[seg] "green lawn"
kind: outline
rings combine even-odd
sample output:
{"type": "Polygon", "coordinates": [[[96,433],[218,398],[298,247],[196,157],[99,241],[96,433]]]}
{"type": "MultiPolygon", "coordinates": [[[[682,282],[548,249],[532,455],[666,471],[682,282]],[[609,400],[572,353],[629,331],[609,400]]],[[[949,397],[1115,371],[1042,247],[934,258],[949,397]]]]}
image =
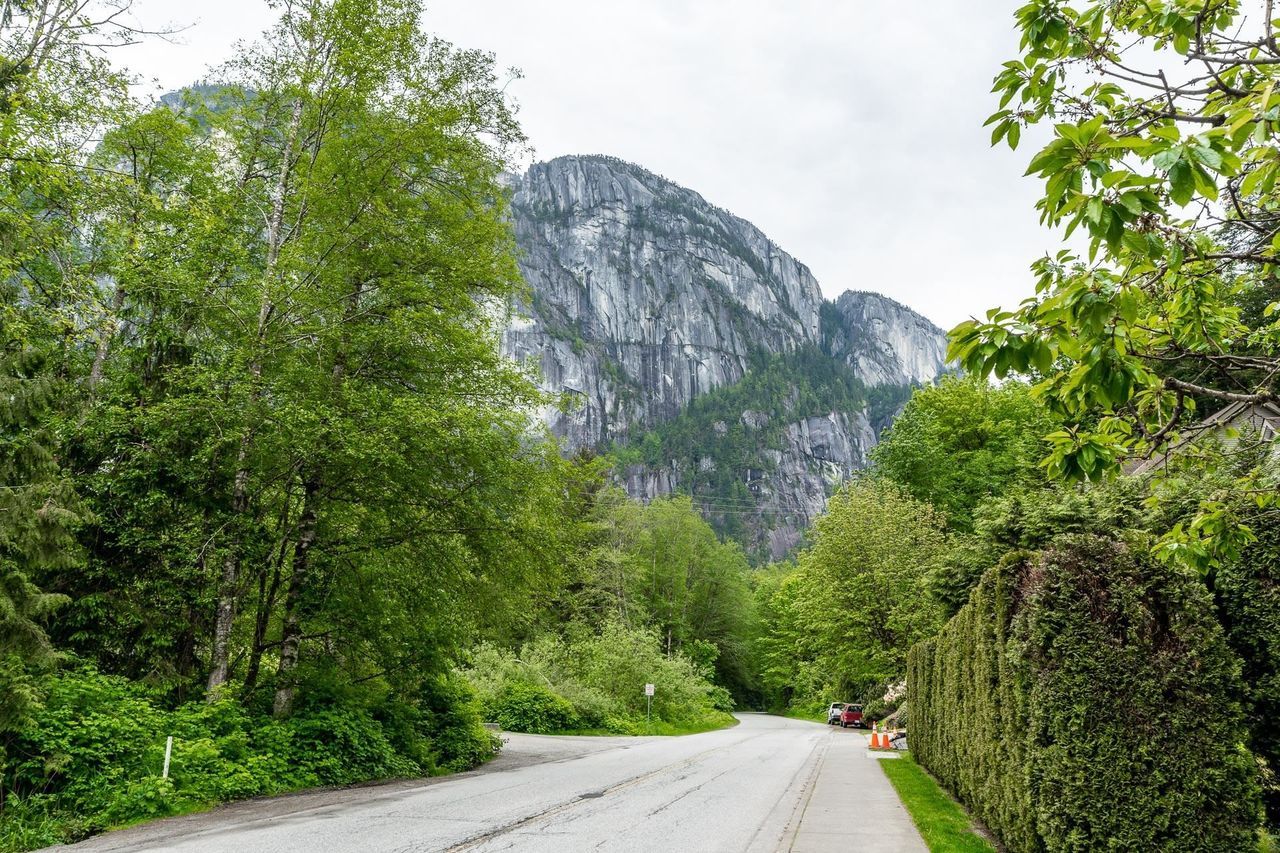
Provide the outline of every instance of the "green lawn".
{"type": "Polygon", "coordinates": [[[985,839],[971,831],[972,821],[960,806],[906,753],[900,753],[900,760],[883,759],[878,762],[892,783],[922,836],[931,853],[995,853],[995,848],[985,839]]]}

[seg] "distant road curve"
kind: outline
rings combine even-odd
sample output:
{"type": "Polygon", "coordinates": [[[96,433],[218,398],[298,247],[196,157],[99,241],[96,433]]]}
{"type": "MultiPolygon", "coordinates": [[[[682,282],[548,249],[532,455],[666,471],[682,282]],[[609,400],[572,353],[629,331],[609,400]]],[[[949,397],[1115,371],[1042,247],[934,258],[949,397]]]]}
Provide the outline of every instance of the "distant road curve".
{"type": "Polygon", "coordinates": [[[520,851],[566,853],[574,851],[667,851],[697,853],[785,850],[800,853],[926,850],[884,776],[866,754],[862,734],[768,715],[741,714],[738,727],[677,738],[555,737],[509,734],[501,756],[477,771],[442,778],[309,793],[235,803],[210,812],[158,821],[52,850],[98,853],[160,850],[187,853],[364,853],[433,853],[437,851],[520,851]]]}

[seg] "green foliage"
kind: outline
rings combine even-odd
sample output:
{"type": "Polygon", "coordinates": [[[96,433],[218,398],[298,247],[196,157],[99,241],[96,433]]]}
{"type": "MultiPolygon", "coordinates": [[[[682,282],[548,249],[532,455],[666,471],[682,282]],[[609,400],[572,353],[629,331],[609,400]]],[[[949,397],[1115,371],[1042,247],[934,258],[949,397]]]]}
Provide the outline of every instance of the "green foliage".
{"type": "Polygon", "coordinates": [[[1203,585],[1193,574],[1153,561],[1144,551],[1105,538],[1067,535],[1042,552],[1010,556],[985,574],[968,603],[935,638],[916,645],[909,658],[908,687],[912,718],[911,742],[914,755],[1013,851],[1119,849],[1216,851],[1249,849],[1254,842],[1259,812],[1254,762],[1245,748],[1237,665],[1228,648],[1203,585]]]}
{"type": "MultiPolygon", "coordinates": [[[[864,719],[873,722],[877,722],[882,720],[898,711],[905,701],[905,694],[889,701],[885,700],[882,695],[863,704],[864,719]]],[[[874,689],[869,695],[875,695],[874,689]]],[[[902,720],[898,720],[901,725],[902,720]]]]}
{"type": "Polygon", "coordinates": [[[864,478],[849,482],[831,500],[826,514],[815,523],[813,546],[798,556],[795,571],[781,573],[759,585],[761,636],[757,646],[762,680],[774,701],[797,707],[817,706],[835,700],[869,699],[873,687],[902,678],[909,647],[933,633],[942,624],[942,610],[929,596],[923,579],[942,553],[946,542],[941,516],[890,481],[864,478]]]}
{"type": "Polygon", "coordinates": [[[540,734],[550,734],[580,727],[580,719],[571,703],[546,687],[524,683],[516,683],[505,686],[492,702],[490,715],[504,730],[540,734]]]}
{"type": "Polygon", "coordinates": [[[1225,564],[1216,573],[1213,585],[1216,604],[1228,643],[1241,658],[1245,715],[1250,729],[1249,747],[1260,763],[1260,773],[1269,826],[1280,826],[1280,531],[1274,523],[1260,529],[1258,540],[1245,549],[1239,560],[1225,564]]]}
{"type": "MultiPolygon", "coordinates": [[[[43,652],[43,616],[70,598],[49,630],[54,645],[94,659],[106,671],[146,680],[182,702],[239,677],[249,691],[270,679],[282,716],[296,700],[309,668],[341,657],[347,680],[378,681],[410,696],[480,632],[519,620],[530,592],[555,579],[563,463],[548,446],[529,446],[527,411],[541,399],[532,381],[493,346],[498,321],[485,306],[519,288],[500,174],[522,140],[489,59],[423,35],[419,2],[392,0],[373,10],[349,0],[316,0],[282,7],[279,23],[201,86],[150,110],[60,109],[14,89],[0,114],[0,168],[6,169],[0,240],[24,245],[20,257],[2,251],[3,339],[0,346],[0,487],[0,531],[0,633],[43,652]],[[11,158],[79,137],[101,141],[36,159],[67,164],[35,176],[11,158]],[[50,213],[29,207],[32,198],[64,199],[74,185],[74,203],[50,213]],[[6,194],[22,186],[23,205],[6,194]]],[[[7,9],[3,37],[48,39],[49,75],[69,56],[103,77],[74,98],[107,97],[118,80],[94,47],[100,27],[60,2],[7,9]]],[[[40,96],[67,98],[68,76],[40,96]]],[[[13,683],[4,698],[30,695],[13,683]]]]}
{"type": "Polygon", "coordinates": [[[754,605],[748,585],[749,567],[740,545],[722,542],[687,497],[661,498],[644,505],[630,500],[618,489],[600,490],[584,500],[581,510],[585,523],[579,530],[577,540],[566,550],[571,556],[562,588],[547,605],[539,630],[556,634],[578,622],[602,629],[614,621],[633,628],[647,628],[659,635],[665,654],[680,652],[714,674],[715,681],[742,702],[750,701],[755,687],[748,645],[754,629],[754,605]]]}
{"type": "Polygon", "coordinates": [[[410,776],[471,767],[496,753],[494,741],[483,729],[474,706],[467,703],[465,685],[441,683],[453,717],[432,717],[429,700],[412,704],[390,698],[350,696],[303,709],[283,722],[253,712],[229,696],[212,703],[190,703],[168,710],[140,685],[119,677],[103,675],[87,664],[44,680],[45,701],[30,723],[15,735],[3,772],[7,788],[4,820],[0,820],[0,849],[21,849],[75,839],[109,827],[203,807],[220,802],[321,785],[344,785],[371,779],[410,776]],[[160,779],[166,736],[174,736],[170,778],[160,779]],[[396,718],[412,720],[408,728],[396,725],[396,718]]]}
{"type": "MultiPolygon", "coordinates": [[[[1280,241],[1270,223],[1280,205],[1275,189],[1280,167],[1276,137],[1280,61],[1273,21],[1240,3],[1119,3],[1090,0],[1070,5],[1052,0],[1033,0],[1017,11],[1021,53],[994,78],[1001,109],[988,120],[996,125],[992,144],[1004,138],[1016,148],[1019,127],[1053,121],[1053,139],[1030,161],[1028,172],[1044,180],[1040,221],[1087,234],[1087,257],[1064,250],[1033,264],[1037,292],[1014,311],[994,310],[953,330],[950,355],[978,376],[1034,371],[1045,377],[1035,390],[1066,426],[1052,434],[1046,466],[1055,477],[1096,480],[1131,457],[1158,453],[1185,433],[1202,414],[1235,402],[1259,403],[1280,400],[1280,321],[1275,270],[1280,241]]],[[[1233,557],[1243,536],[1222,501],[1206,500],[1194,517],[1172,531],[1163,555],[1204,569],[1233,557]]],[[[1266,506],[1278,500],[1274,485],[1246,472],[1232,488],[1266,506]]]]}
{"type": "Polygon", "coordinates": [[[1155,519],[1144,516],[1145,483],[1131,478],[1114,478],[1101,484],[1084,487],[1077,484],[1055,484],[1037,489],[1014,486],[998,496],[987,499],[977,506],[972,533],[955,535],[946,554],[931,570],[927,580],[931,594],[952,615],[967,602],[970,592],[987,568],[996,563],[1010,550],[1032,550],[1041,548],[1063,533],[1088,533],[1105,536],[1142,528],[1155,519]]]}
{"type": "Polygon", "coordinates": [[[495,311],[520,288],[501,174],[524,141],[489,57],[426,36],[417,0],[309,0],[281,5],[276,25],[194,89],[141,109],[102,49],[137,35],[110,8],[95,22],[92,3],[7,3],[0,26],[0,549],[0,763],[6,845],[32,845],[126,821],[282,789],[469,767],[494,752],[469,685],[449,672],[462,648],[526,622],[530,598],[554,586],[566,536],[566,483],[578,474],[548,443],[529,442],[529,411],[542,400],[531,377],[499,354],[495,311]],[[157,782],[157,750],[167,732],[176,736],[173,777],[157,782]],[[67,651],[94,667],[58,672],[67,651]]]}
{"type": "Polygon", "coordinates": [[[1022,486],[1033,487],[1044,481],[1035,466],[1043,454],[1043,436],[1053,428],[1053,421],[1024,384],[1011,381],[997,387],[979,378],[947,376],[937,385],[917,389],[871,455],[877,473],[904,485],[913,496],[946,514],[950,528],[962,531],[972,530],[974,511],[983,500],[1022,486]]]}
{"type": "Polygon", "coordinates": [[[64,390],[61,383],[46,374],[46,358],[22,341],[9,338],[6,327],[0,336],[0,734],[21,726],[39,699],[32,685],[35,672],[53,662],[55,655],[44,628],[49,615],[67,603],[67,596],[43,592],[33,581],[33,576],[78,568],[81,554],[73,535],[81,520],[81,504],[55,458],[56,443],[49,426],[64,390]]]}
{"type": "Polygon", "coordinates": [[[651,629],[629,628],[618,622],[607,622],[598,631],[581,625],[568,627],[566,638],[547,633],[522,647],[517,655],[488,644],[473,651],[465,673],[489,710],[490,718],[511,730],[546,733],[576,729],[604,730],[622,734],[644,734],[646,717],[645,683],[655,683],[656,691],[651,704],[653,721],[680,729],[705,729],[729,724],[733,704],[726,690],[711,683],[711,671],[679,653],[668,656],[663,650],[661,637],[651,629]]]}

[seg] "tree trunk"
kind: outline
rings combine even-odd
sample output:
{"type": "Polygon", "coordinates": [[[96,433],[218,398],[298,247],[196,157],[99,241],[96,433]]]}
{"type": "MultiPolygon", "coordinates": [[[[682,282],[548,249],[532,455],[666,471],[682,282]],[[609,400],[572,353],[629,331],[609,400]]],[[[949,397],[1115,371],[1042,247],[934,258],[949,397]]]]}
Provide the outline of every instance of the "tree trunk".
{"type": "Polygon", "coordinates": [[[301,617],[300,608],[302,593],[306,584],[309,565],[309,555],[316,538],[317,518],[315,503],[319,485],[313,478],[305,486],[303,507],[298,526],[298,534],[294,549],[292,569],[286,594],[277,685],[273,706],[273,713],[277,718],[290,714],[296,690],[295,677],[301,639],[301,617]]]}
{"type": "MultiPolygon", "coordinates": [[[[301,98],[294,100],[278,178],[273,194],[271,217],[268,226],[267,252],[262,300],[258,317],[255,346],[260,351],[274,307],[271,297],[271,281],[274,275],[283,237],[283,218],[294,149],[301,125],[302,103],[301,98]]],[[[216,618],[207,697],[211,702],[229,677],[229,647],[239,583],[240,557],[239,553],[240,539],[238,531],[233,530],[223,563],[216,618]]],[[[241,435],[232,501],[233,522],[243,518],[247,507],[247,488],[249,472],[246,462],[253,440],[254,430],[247,424],[241,435]]],[[[249,370],[254,387],[252,399],[256,404],[262,392],[257,386],[262,372],[261,355],[256,353],[249,370]]]]}
{"type": "MultiPolygon", "coordinates": [[[[214,630],[214,637],[210,673],[208,683],[208,700],[213,701],[222,685],[228,680],[230,639],[234,621],[239,574],[239,538],[234,532],[223,560],[214,630]]],[[[243,515],[247,506],[247,492],[248,470],[245,463],[251,445],[251,434],[247,429],[242,435],[237,457],[237,471],[233,488],[232,507],[233,516],[237,519],[243,515]]]]}
{"type": "Polygon", "coordinates": [[[89,393],[95,391],[101,380],[104,369],[109,346],[116,332],[118,323],[117,318],[124,302],[125,295],[124,288],[117,283],[114,290],[109,315],[102,330],[98,343],[88,382],[89,393]]]}
{"type": "MultiPolygon", "coordinates": [[[[281,652],[273,714],[278,717],[285,716],[290,712],[296,691],[295,669],[297,665],[301,635],[299,607],[302,592],[308,579],[309,554],[316,537],[316,496],[320,487],[320,475],[312,473],[304,488],[303,507],[299,522],[298,537],[294,552],[293,569],[286,594],[284,625],[282,633],[281,652]]],[[[346,324],[352,321],[359,309],[364,285],[364,281],[354,281],[347,297],[342,321],[343,327],[342,342],[335,353],[331,376],[333,391],[336,393],[345,375],[347,355],[346,324]]]]}
{"type": "Polygon", "coordinates": [[[273,560],[270,583],[267,583],[265,571],[259,577],[259,599],[249,660],[243,685],[244,695],[248,695],[255,687],[260,673],[262,655],[267,647],[266,635],[270,625],[270,619],[275,603],[281,580],[281,560],[273,560]]]}

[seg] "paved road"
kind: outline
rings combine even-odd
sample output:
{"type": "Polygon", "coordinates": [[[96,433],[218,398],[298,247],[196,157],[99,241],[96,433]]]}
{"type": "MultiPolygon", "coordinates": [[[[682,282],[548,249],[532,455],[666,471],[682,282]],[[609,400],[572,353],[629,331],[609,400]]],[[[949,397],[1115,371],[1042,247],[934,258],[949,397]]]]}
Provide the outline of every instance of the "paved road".
{"type": "Polygon", "coordinates": [[[63,849],[80,853],[169,850],[185,853],[305,853],[471,851],[569,852],[574,851],[790,851],[794,853],[923,853],[926,849],[875,760],[868,760],[863,733],[770,716],[745,714],[733,729],[677,738],[568,738],[511,735],[502,756],[478,771],[440,779],[319,792],[233,804],[205,814],[170,819],[109,834],[63,849]]]}

